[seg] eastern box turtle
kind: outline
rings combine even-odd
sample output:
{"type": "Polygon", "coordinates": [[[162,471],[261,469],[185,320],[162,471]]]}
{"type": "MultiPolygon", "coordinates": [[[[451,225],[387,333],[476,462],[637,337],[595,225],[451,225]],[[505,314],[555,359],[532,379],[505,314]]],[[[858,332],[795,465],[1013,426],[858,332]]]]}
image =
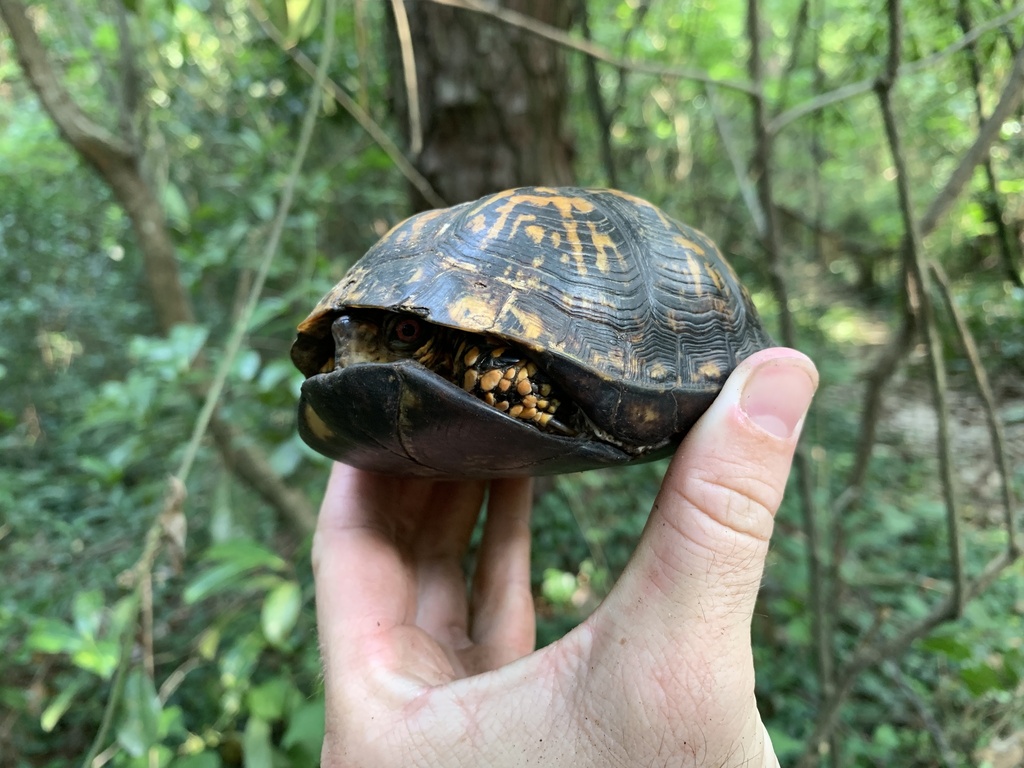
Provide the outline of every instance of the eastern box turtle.
{"type": "Polygon", "coordinates": [[[305,377],[299,408],[299,433],[312,448],[329,457],[360,468],[403,475],[483,477],[560,473],[653,459],[669,454],[718,394],[726,377],[744,357],[772,344],[745,289],[710,239],[641,199],[613,190],[538,187],[514,189],[450,208],[423,212],[397,225],[376,244],[320,302],[300,327],[290,354],[305,377]]]}

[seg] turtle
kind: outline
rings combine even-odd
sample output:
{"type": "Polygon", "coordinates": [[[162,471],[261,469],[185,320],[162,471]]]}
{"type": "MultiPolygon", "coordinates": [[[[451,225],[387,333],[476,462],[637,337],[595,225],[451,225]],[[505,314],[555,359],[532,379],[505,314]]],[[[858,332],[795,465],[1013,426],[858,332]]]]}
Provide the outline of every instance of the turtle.
{"type": "Polygon", "coordinates": [[[322,299],[299,327],[290,355],[304,377],[298,411],[299,434],[310,447],[329,458],[374,472],[445,478],[486,478],[564,473],[657,459],[671,453],[720,391],[731,370],[748,355],[772,345],[749,294],[713,242],[701,232],[674,220],[653,204],[620,190],[570,187],[520,187],[450,207],[416,214],[389,230],[322,299]]]}

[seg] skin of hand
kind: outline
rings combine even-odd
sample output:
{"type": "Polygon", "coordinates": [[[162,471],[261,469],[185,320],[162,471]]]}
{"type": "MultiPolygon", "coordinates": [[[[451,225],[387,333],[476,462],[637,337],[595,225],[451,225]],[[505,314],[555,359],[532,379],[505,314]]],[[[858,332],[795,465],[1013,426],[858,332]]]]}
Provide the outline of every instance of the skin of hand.
{"type": "Polygon", "coordinates": [[[798,436],[819,378],[811,361],[796,351],[776,347],[756,354],[738,366],[716,401],[683,442],[669,468],[636,551],[615,587],[590,617],[560,640],[535,652],[535,621],[530,580],[530,479],[492,481],[483,536],[469,589],[463,559],[488,484],[477,481],[450,482],[382,476],[334,465],[313,545],[317,608],[326,690],[326,733],[322,756],[323,766],[778,766],[755,704],[750,625],[775,515],[781,502],[798,436]]]}

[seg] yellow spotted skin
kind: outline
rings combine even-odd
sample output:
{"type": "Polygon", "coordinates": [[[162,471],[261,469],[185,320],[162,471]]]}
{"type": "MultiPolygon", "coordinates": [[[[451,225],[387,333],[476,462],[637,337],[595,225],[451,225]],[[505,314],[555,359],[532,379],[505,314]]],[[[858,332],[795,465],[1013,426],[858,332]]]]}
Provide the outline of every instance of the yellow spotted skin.
{"type": "Polygon", "coordinates": [[[376,308],[415,314],[432,323],[509,341],[536,359],[595,423],[598,430],[629,442],[662,441],[688,427],[698,400],[702,411],[740,360],[771,343],[748,296],[715,244],[701,232],[675,221],[657,207],[634,196],[614,190],[532,187],[510,190],[447,209],[418,214],[396,226],[379,241],[322,300],[300,328],[293,357],[299,365],[329,333],[331,319],[346,308],[376,308]]]}

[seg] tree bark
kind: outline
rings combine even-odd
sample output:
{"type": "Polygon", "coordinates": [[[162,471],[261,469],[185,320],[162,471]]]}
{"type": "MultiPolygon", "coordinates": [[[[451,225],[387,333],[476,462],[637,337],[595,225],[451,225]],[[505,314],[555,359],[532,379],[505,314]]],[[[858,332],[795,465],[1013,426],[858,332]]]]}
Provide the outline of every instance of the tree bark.
{"type": "MultiPolygon", "coordinates": [[[[396,113],[406,129],[410,147],[421,148],[414,158],[416,166],[450,205],[494,192],[521,185],[563,185],[573,183],[572,148],[563,126],[566,97],[566,67],[563,52],[553,43],[481,15],[420,0],[406,0],[401,4],[409,21],[406,29],[390,15],[391,67],[396,113]],[[415,65],[415,91],[402,68],[402,49],[411,49],[415,65]],[[410,119],[410,95],[419,106],[419,128],[410,119]]],[[[562,29],[569,28],[573,3],[545,0],[501,0],[501,5],[562,29]]],[[[409,194],[415,211],[431,207],[414,189],[409,194]]]]}

